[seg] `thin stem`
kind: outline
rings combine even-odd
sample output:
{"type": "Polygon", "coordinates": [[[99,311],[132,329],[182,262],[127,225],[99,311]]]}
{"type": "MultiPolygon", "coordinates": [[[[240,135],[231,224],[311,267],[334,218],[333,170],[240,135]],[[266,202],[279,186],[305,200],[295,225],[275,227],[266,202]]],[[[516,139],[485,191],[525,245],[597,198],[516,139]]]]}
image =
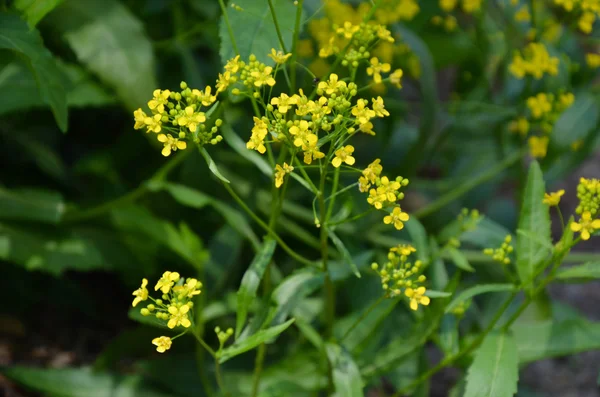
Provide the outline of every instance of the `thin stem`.
{"type": "Polygon", "coordinates": [[[215,372],[217,381],[217,385],[218,383],[220,389],[226,397],[230,397],[230,393],[226,390],[222,377],[221,368],[221,366],[218,359],[215,359],[215,372]]]}
{"type": "Polygon", "coordinates": [[[434,213],[481,184],[489,181],[521,159],[527,151],[522,150],[514,153],[503,161],[472,179],[465,182],[444,195],[440,197],[426,206],[411,214],[417,218],[423,218],[434,213]]]}
{"type": "Polygon", "coordinates": [[[252,392],[251,397],[255,397],[258,395],[260,384],[260,380],[264,363],[265,356],[266,352],[266,346],[264,343],[258,347],[253,378],[254,377],[253,381],[252,392]]]}
{"type": "Polygon", "coordinates": [[[225,22],[232,45],[236,55],[239,55],[240,53],[236,43],[235,37],[230,23],[226,7],[223,0],[219,0],[219,4],[221,8],[223,17],[223,19],[225,22]]]}
{"type": "Polygon", "coordinates": [[[296,166],[300,171],[302,175],[309,185],[315,194],[317,195],[319,194],[319,190],[315,185],[312,180],[308,175],[305,170],[306,167],[305,167],[297,157],[294,157],[294,161],[296,165],[296,166]]]}
{"type": "Polygon", "coordinates": [[[295,259],[305,265],[312,267],[314,266],[314,263],[295,252],[263,221],[257,216],[227,183],[223,183],[223,185],[232,197],[253,220],[255,221],[276,240],[280,247],[295,259]]]}
{"type": "Polygon", "coordinates": [[[287,53],[286,47],[280,29],[275,10],[273,4],[272,0],[268,0],[268,3],[276,31],[279,41],[279,42],[284,53],[287,53]]]}
{"type": "Polygon", "coordinates": [[[334,226],[346,223],[352,222],[356,220],[360,219],[375,211],[374,207],[366,211],[349,218],[344,219],[340,221],[331,223],[328,223],[328,226],[334,226]]]}
{"type": "Polygon", "coordinates": [[[361,315],[348,329],[342,337],[340,338],[338,343],[340,344],[344,341],[346,337],[350,335],[353,330],[376,308],[385,298],[385,295],[381,295],[379,299],[372,303],[361,315]]]}
{"type": "Polygon", "coordinates": [[[303,7],[303,0],[298,0],[296,7],[296,17],[294,31],[292,46],[292,56],[290,62],[291,84],[291,90],[294,94],[296,90],[296,84],[297,78],[296,74],[297,58],[297,47],[298,39],[300,31],[301,18],[303,7]]]}
{"type": "Polygon", "coordinates": [[[197,332],[192,332],[192,333],[194,336],[202,346],[212,357],[216,359],[217,357],[216,353],[203,339],[197,332]]]}

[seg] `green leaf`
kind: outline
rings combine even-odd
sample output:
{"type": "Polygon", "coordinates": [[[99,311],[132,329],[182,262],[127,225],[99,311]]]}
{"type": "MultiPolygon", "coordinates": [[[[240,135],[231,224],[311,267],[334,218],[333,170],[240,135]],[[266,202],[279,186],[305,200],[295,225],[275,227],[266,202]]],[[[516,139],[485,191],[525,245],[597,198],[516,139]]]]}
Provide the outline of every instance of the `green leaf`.
{"type": "Polygon", "coordinates": [[[596,322],[590,322],[583,318],[576,318],[558,322],[554,321],[547,321],[539,323],[533,323],[515,324],[511,329],[517,344],[520,363],[526,363],[547,358],[574,354],[585,351],[600,349],[600,323],[596,322]]]}
{"type": "Polygon", "coordinates": [[[359,369],[349,353],[340,346],[332,343],[325,344],[328,359],[332,368],[333,381],[335,388],[335,397],[360,397],[364,396],[363,389],[363,383],[359,369]]]}
{"type": "Polygon", "coordinates": [[[346,263],[352,270],[354,274],[357,278],[361,278],[361,275],[356,264],[352,258],[350,253],[340,238],[331,230],[329,230],[329,236],[339,252],[341,253],[346,263]]]}
{"type": "Polygon", "coordinates": [[[296,272],[284,279],[273,292],[271,296],[271,302],[276,308],[273,317],[272,324],[275,325],[282,323],[293,309],[310,294],[323,285],[324,279],[322,272],[317,272],[313,269],[305,269],[296,272]]]}
{"type": "Polygon", "coordinates": [[[551,138],[552,144],[563,150],[570,150],[572,144],[578,140],[585,140],[588,136],[590,132],[596,128],[600,115],[600,110],[598,101],[589,93],[586,92],[576,93],[574,103],[562,113],[554,125],[551,138]]]}
{"type": "Polygon", "coordinates": [[[32,28],[46,15],[59,5],[64,0],[16,0],[14,4],[17,9],[21,11],[24,15],[30,27],[32,28]]]}
{"type": "Polygon", "coordinates": [[[290,319],[285,323],[259,331],[240,342],[237,342],[219,352],[217,356],[220,363],[223,363],[234,357],[252,349],[263,343],[267,343],[287,329],[294,321],[294,319],[290,319]]]}
{"type": "Polygon", "coordinates": [[[484,340],[480,347],[476,350],[474,360],[469,368],[466,380],[466,386],[465,397],[511,397],[517,392],[518,370],[518,365],[517,346],[513,337],[504,333],[490,333],[484,340]]]}
{"type": "Polygon", "coordinates": [[[468,272],[474,272],[475,270],[468,262],[467,258],[465,257],[463,253],[458,250],[454,248],[446,248],[446,250],[449,254],[452,261],[458,268],[468,272]]]}
{"type": "Polygon", "coordinates": [[[525,234],[517,234],[517,241],[516,250],[517,258],[516,265],[519,276],[522,282],[530,284],[540,264],[547,256],[550,252],[547,246],[552,244],[550,232],[550,226],[549,207],[543,203],[545,191],[545,185],[542,173],[538,163],[534,161],[530,166],[521,206],[521,210],[518,229],[524,230],[525,234]]]}
{"type": "MultiPolygon", "coordinates": [[[[254,54],[258,60],[266,64],[272,65],[274,61],[267,56],[273,47],[277,50],[282,50],[268,2],[251,0],[240,0],[235,3],[241,10],[227,7],[227,13],[231,29],[242,60],[246,60],[250,54],[254,54]]],[[[295,23],[296,8],[292,2],[285,0],[273,0],[273,4],[282,36],[288,52],[291,50],[293,34],[295,23]]],[[[231,42],[230,33],[224,17],[220,19],[219,34],[221,41],[220,55],[223,64],[235,56],[236,52],[231,42]]]]}
{"type": "Polygon", "coordinates": [[[237,312],[235,338],[238,338],[246,320],[248,309],[255,299],[258,288],[266,269],[270,262],[274,253],[277,244],[275,240],[271,239],[267,239],[263,243],[262,247],[257,253],[249,267],[244,274],[239,288],[237,292],[237,312]]]}
{"type": "Polygon", "coordinates": [[[429,249],[429,243],[426,231],[424,227],[419,220],[415,217],[411,217],[408,222],[405,223],[405,226],[411,238],[413,244],[416,249],[416,255],[418,259],[424,262],[428,262],[430,256],[429,249]]]}
{"type": "Polygon", "coordinates": [[[445,313],[449,313],[461,303],[473,297],[484,293],[495,292],[514,291],[516,287],[512,284],[485,284],[483,285],[478,285],[467,289],[458,294],[450,303],[445,309],[445,313]]]}
{"type": "Polygon", "coordinates": [[[155,391],[149,388],[143,377],[127,375],[114,375],[104,372],[93,372],[90,368],[66,369],[44,369],[24,367],[14,367],[3,370],[3,374],[9,378],[27,387],[45,394],[63,397],[106,397],[117,396],[140,397],[167,397],[171,395],[155,391]]]}
{"type": "Polygon", "coordinates": [[[21,220],[34,221],[53,224],[58,224],[65,211],[65,205],[62,196],[57,192],[29,189],[16,189],[10,190],[0,187],[0,219],[21,220]]]}
{"type": "Polygon", "coordinates": [[[87,0],[83,2],[76,0],[67,0],[47,18],[56,28],[63,32],[65,38],[79,60],[84,65],[115,91],[124,104],[132,111],[151,100],[153,90],[157,88],[154,70],[155,62],[152,45],[139,19],[117,0],[87,0]]]}
{"type": "Polygon", "coordinates": [[[594,280],[600,278],[600,262],[596,261],[597,262],[587,262],[583,264],[575,266],[560,268],[557,272],[555,278],[561,280],[569,282],[588,281],[594,280]]]}
{"type": "Polygon", "coordinates": [[[463,233],[460,238],[461,242],[472,244],[480,248],[498,247],[503,243],[506,236],[511,234],[510,231],[503,226],[486,217],[485,217],[479,221],[476,228],[463,233]]]}
{"type": "Polygon", "coordinates": [[[201,149],[200,147],[200,152],[206,161],[208,166],[210,170],[217,178],[226,183],[230,183],[230,181],[222,175],[213,159],[212,158],[203,146],[201,149]]]}
{"type": "Polygon", "coordinates": [[[59,128],[65,133],[67,129],[68,123],[67,101],[66,96],[68,80],[57,64],[51,53],[44,46],[42,40],[37,30],[30,30],[26,22],[14,15],[0,14],[0,50],[5,49],[13,51],[23,56],[28,67],[35,78],[40,96],[43,102],[51,108],[59,128]]]}
{"type": "Polygon", "coordinates": [[[452,296],[452,293],[444,291],[439,291],[427,289],[425,295],[431,298],[446,298],[452,296]]]}
{"type": "Polygon", "coordinates": [[[447,356],[459,353],[459,344],[458,321],[455,315],[447,314],[443,316],[440,327],[439,336],[439,343],[441,348],[447,356]]]}

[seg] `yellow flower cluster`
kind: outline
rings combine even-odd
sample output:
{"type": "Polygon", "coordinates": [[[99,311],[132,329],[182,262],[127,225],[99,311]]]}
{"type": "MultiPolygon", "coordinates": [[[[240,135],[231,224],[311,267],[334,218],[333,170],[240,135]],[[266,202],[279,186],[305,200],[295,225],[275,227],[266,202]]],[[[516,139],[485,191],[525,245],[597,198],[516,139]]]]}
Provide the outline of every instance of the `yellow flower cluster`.
{"type": "MultiPolygon", "coordinates": [[[[257,91],[262,88],[267,86],[271,87],[275,85],[275,79],[273,73],[273,68],[257,60],[255,55],[251,54],[246,62],[240,59],[239,55],[228,61],[224,67],[224,73],[218,75],[217,88],[218,92],[227,90],[231,86],[235,86],[230,92],[235,95],[250,95],[257,97],[257,91]],[[240,84],[236,86],[239,81],[240,84]]],[[[283,63],[288,59],[291,54],[283,54],[272,49],[270,57],[275,60],[278,64],[283,63]]]]}
{"type": "Polygon", "coordinates": [[[483,217],[477,209],[470,210],[466,208],[462,208],[461,212],[457,217],[457,219],[460,224],[461,232],[465,232],[470,231],[475,229],[483,217]]]}
{"type": "Polygon", "coordinates": [[[585,212],[589,212],[593,216],[597,215],[600,207],[600,180],[594,179],[580,178],[580,182],[577,187],[577,196],[579,200],[579,204],[576,209],[576,213],[581,215],[585,212]]]}
{"type": "Polygon", "coordinates": [[[446,31],[451,32],[457,28],[458,24],[457,18],[452,13],[459,10],[467,14],[472,14],[481,10],[482,0],[439,0],[439,7],[444,15],[435,15],[431,20],[434,25],[443,27],[446,31]]]}
{"type": "Polygon", "coordinates": [[[421,261],[409,262],[409,257],[412,253],[417,252],[415,248],[409,245],[399,245],[390,249],[387,257],[388,261],[382,266],[376,263],[372,263],[371,268],[376,271],[380,278],[382,287],[385,292],[387,298],[392,298],[402,295],[403,289],[405,297],[409,298],[409,305],[412,310],[417,310],[419,305],[427,306],[430,302],[430,298],[425,296],[426,288],[422,285],[426,280],[425,276],[421,274],[423,265],[421,261]]]}
{"type": "Polygon", "coordinates": [[[586,56],[586,62],[588,66],[589,67],[593,69],[600,68],[600,54],[594,53],[587,53],[586,56]]]}
{"type": "Polygon", "coordinates": [[[380,163],[380,159],[376,159],[366,168],[362,172],[362,176],[359,177],[358,185],[361,192],[369,192],[367,202],[378,210],[386,209],[392,207],[391,212],[383,218],[384,224],[392,224],[398,231],[404,228],[404,222],[409,221],[409,215],[401,210],[401,208],[396,201],[404,199],[404,193],[399,190],[408,185],[409,180],[398,176],[395,180],[391,180],[386,176],[381,176],[383,169],[380,163]]]}
{"type": "MultiPolygon", "coordinates": [[[[159,290],[162,294],[161,299],[155,299],[150,296],[147,288],[148,280],[144,278],[140,287],[133,292],[134,298],[131,306],[135,307],[141,302],[149,299],[153,302],[140,310],[143,316],[153,316],[160,321],[164,321],[169,329],[173,329],[177,327],[189,328],[192,324],[192,320],[191,311],[193,307],[193,298],[201,293],[202,283],[193,278],[184,279],[180,277],[179,273],[175,272],[165,271],[154,287],[155,292],[159,290]]],[[[157,351],[162,353],[171,348],[173,338],[162,336],[153,340],[152,343],[157,346],[157,351]]]]}
{"type": "Polygon", "coordinates": [[[577,16],[578,20],[578,27],[583,33],[588,34],[592,33],[593,26],[595,21],[600,18],[600,0],[554,0],[554,4],[561,7],[569,13],[577,16]]]}
{"type": "Polygon", "coordinates": [[[545,73],[555,77],[558,73],[559,58],[550,56],[544,44],[540,43],[531,43],[520,52],[516,52],[510,65],[509,70],[512,75],[519,79],[525,78],[528,74],[537,79],[541,79],[545,73]]]}
{"type": "Polygon", "coordinates": [[[133,129],[141,129],[146,128],[146,132],[153,132],[158,134],[156,139],[163,144],[162,156],[168,156],[174,151],[186,149],[187,145],[186,141],[190,140],[200,145],[211,144],[216,144],[223,139],[219,134],[215,136],[222,121],[218,118],[213,126],[209,131],[204,123],[207,121],[207,113],[202,111],[202,107],[209,107],[214,104],[217,98],[212,92],[212,88],[208,86],[202,91],[195,89],[190,89],[184,81],[180,83],[181,92],[174,92],[158,89],[154,91],[153,98],[147,104],[152,114],[148,115],[140,108],[134,111],[135,124],[133,129]],[[160,133],[164,130],[168,133],[160,133]]]}
{"type": "Polygon", "coordinates": [[[582,239],[584,240],[588,240],[593,232],[600,229],[600,219],[593,219],[591,213],[588,211],[586,211],[582,214],[579,222],[572,222],[570,226],[572,231],[579,232],[582,239]]]}
{"type": "Polygon", "coordinates": [[[498,248],[487,248],[483,250],[483,253],[492,257],[493,260],[502,264],[507,265],[511,263],[510,255],[514,250],[513,246],[511,245],[512,237],[511,235],[507,235],[504,240],[503,244],[498,248]]]}

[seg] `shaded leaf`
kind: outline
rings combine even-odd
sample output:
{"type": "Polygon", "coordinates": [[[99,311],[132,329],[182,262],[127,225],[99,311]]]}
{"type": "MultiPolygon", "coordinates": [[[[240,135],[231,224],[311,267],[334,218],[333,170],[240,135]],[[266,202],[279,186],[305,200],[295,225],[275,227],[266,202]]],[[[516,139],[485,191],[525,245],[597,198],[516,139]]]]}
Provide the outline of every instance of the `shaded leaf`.
{"type": "Polygon", "coordinates": [[[516,265],[520,279],[523,283],[530,283],[540,264],[551,251],[546,247],[551,245],[549,207],[543,203],[545,191],[545,185],[542,173],[538,163],[534,161],[530,166],[527,181],[524,192],[518,228],[526,232],[517,235],[516,253],[517,257],[516,265]]]}
{"type": "Polygon", "coordinates": [[[67,101],[66,96],[68,81],[49,51],[44,46],[42,40],[37,30],[30,30],[26,22],[14,15],[0,14],[0,49],[5,49],[13,51],[23,56],[28,67],[35,78],[40,96],[43,102],[51,108],[59,128],[64,132],[67,130],[68,121],[67,114],[67,101]]]}
{"type": "Polygon", "coordinates": [[[294,319],[290,319],[285,323],[259,331],[238,343],[237,341],[232,345],[224,349],[218,353],[218,358],[220,363],[225,362],[234,357],[250,350],[261,344],[266,343],[275,338],[289,327],[294,321],[294,319]]]}
{"type": "Polygon", "coordinates": [[[466,380],[466,386],[465,397],[511,397],[517,392],[518,368],[517,346],[513,337],[504,333],[490,333],[486,337],[481,345],[475,353],[475,357],[473,362],[469,368],[466,380]]]}
{"type": "Polygon", "coordinates": [[[515,286],[512,284],[485,284],[483,285],[478,285],[467,289],[458,294],[448,305],[445,310],[446,313],[448,313],[458,306],[463,302],[473,297],[484,293],[495,292],[511,291],[515,290],[515,286]]]}
{"type": "Polygon", "coordinates": [[[557,272],[555,278],[559,280],[570,282],[584,281],[588,281],[595,280],[600,278],[600,262],[587,262],[580,265],[568,267],[560,268],[557,272]]]}
{"type": "Polygon", "coordinates": [[[222,175],[213,159],[212,158],[203,146],[201,149],[200,147],[200,152],[206,161],[208,166],[210,170],[217,178],[226,183],[230,183],[230,181],[222,175]]]}
{"type": "Polygon", "coordinates": [[[585,140],[588,136],[590,132],[596,128],[600,115],[600,111],[599,104],[591,94],[586,92],[576,93],[574,103],[560,115],[558,119],[554,124],[552,134],[552,144],[558,147],[562,150],[570,150],[573,143],[579,140],[585,140]]]}
{"type": "Polygon", "coordinates": [[[332,368],[333,381],[335,388],[335,392],[334,396],[339,397],[360,397],[364,396],[363,389],[363,383],[359,369],[349,353],[340,346],[332,343],[327,343],[325,346],[328,359],[332,368]]]}
{"type": "Polygon", "coordinates": [[[419,220],[415,217],[411,217],[408,222],[405,223],[405,226],[411,238],[413,244],[416,249],[416,255],[418,259],[424,262],[428,262],[430,256],[429,249],[429,242],[427,236],[426,230],[419,220]]]}
{"type": "Polygon", "coordinates": [[[29,189],[16,189],[10,190],[0,187],[0,219],[21,220],[34,221],[53,224],[57,224],[60,220],[65,211],[65,205],[62,196],[57,192],[29,189]]]}
{"type": "Polygon", "coordinates": [[[263,243],[261,248],[257,253],[249,267],[244,274],[239,288],[237,292],[237,311],[235,337],[238,338],[246,320],[248,309],[255,299],[257,291],[266,269],[270,262],[274,253],[277,244],[275,240],[271,239],[266,239],[263,243]]]}
{"type": "Polygon", "coordinates": [[[293,309],[304,299],[318,288],[322,286],[324,281],[324,276],[321,272],[317,272],[313,269],[307,269],[298,271],[287,277],[281,282],[273,292],[271,296],[271,301],[275,306],[275,312],[272,323],[274,325],[282,323],[293,309]]]}
{"type": "Polygon", "coordinates": [[[352,270],[355,276],[359,278],[362,277],[350,253],[340,238],[331,230],[329,230],[329,236],[332,241],[338,250],[342,255],[346,263],[352,270]]]}
{"type": "Polygon", "coordinates": [[[16,8],[20,10],[24,15],[30,27],[34,27],[44,16],[50,12],[60,4],[64,0],[16,0],[14,4],[16,8]]]}
{"type": "Polygon", "coordinates": [[[463,253],[458,250],[454,248],[446,248],[446,250],[449,254],[452,261],[459,269],[470,272],[474,272],[475,270],[468,262],[467,258],[465,257],[463,253]]]}

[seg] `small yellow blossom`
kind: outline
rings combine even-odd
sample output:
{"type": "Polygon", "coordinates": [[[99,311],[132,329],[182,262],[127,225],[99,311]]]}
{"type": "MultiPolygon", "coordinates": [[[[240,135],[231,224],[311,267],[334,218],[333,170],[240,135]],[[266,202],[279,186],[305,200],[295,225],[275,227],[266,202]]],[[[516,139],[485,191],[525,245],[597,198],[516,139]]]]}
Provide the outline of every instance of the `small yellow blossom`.
{"type": "Polygon", "coordinates": [[[368,101],[362,98],[357,100],[357,104],[352,109],[352,115],[355,116],[359,124],[364,124],[368,122],[372,118],[376,115],[374,111],[368,108],[368,101]]]}
{"type": "Polygon", "coordinates": [[[531,112],[534,119],[540,119],[543,115],[552,111],[552,103],[548,95],[544,93],[540,93],[535,96],[527,99],[526,103],[531,112]]]}
{"type": "Polygon", "coordinates": [[[338,80],[338,75],[333,73],[329,77],[328,81],[323,81],[319,82],[317,88],[324,91],[328,95],[336,94],[340,93],[347,88],[346,82],[338,80]]]}
{"type": "Polygon", "coordinates": [[[195,89],[192,90],[192,94],[197,97],[200,102],[201,102],[203,106],[209,106],[213,104],[216,100],[216,96],[215,95],[211,95],[211,90],[213,89],[209,86],[207,86],[204,91],[202,91],[195,89]]]}
{"type": "Polygon", "coordinates": [[[165,105],[166,105],[171,94],[170,90],[164,90],[156,89],[153,93],[154,98],[148,102],[148,106],[151,110],[155,111],[160,114],[164,113],[165,109],[165,105]]]}
{"type": "MultiPolygon", "coordinates": [[[[578,23],[579,29],[583,32],[587,34],[591,34],[593,26],[596,19],[596,15],[592,12],[584,12],[581,16],[578,23]]],[[[598,6],[598,11],[600,14],[600,6],[598,6]]],[[[589,1],[591,0],[586,0],[589,1]]]]}
{"type": "Polygon", "coordinates": [[[409,221],[409,215],[401,210],[400,206],[396,206],[390,215],[385,216],[383,220],[385,224],[393,224],[397,230],[402,230],[404,227],[404,222],[409,221]]]}
{"type": "Polygon", "coordinates": [[[231,72],[227,70],[224,74],[219,73],[218,78],[216,84],[216,89],[217,93],[225,91],[228,87],[233,81],[232,80],[231,72]]]}
{"type": "Polygon", "coordinates": [[[549,139],[547,136],[537,137],[538,136],[533,136],[529,138],[528,142],[530,149],[530,153],[532,157],[538,158],[542,158],[546,156],[549,139]]]}
{"type": "Polygon", "coordinates": [[[140,108],[135,111],[134,112],[134,116],[135,122],[134,129],[140,129],[147,125],[146,124],[145,120],[149,117],[145,114],[145,112],[140,108]]]}
{"type": "Polygon", "coordinates": [[[384,107],[384,103],[382,97],[381,99],[381,95],[376,98],[372,98],[372,108],[374,112],[377,117],[382,117],[389,116],[390,114],[384,107]]]}
{"type": "Polygon", "coordinates": [[[587,53],[586,56],[586,62],[588,66],[589,67],[593,69],[598,68],[600,68],[600,54],[594,53],[587,53]]]}
{"type": "Polygon", "coordinates": [[[380,194],[384,194],[389,202],[394,202],[398,199],[396,195],[401,186],[401,185],[398,181],[394,180],[390,181],[387,176],[383,176],[380,180],[380,185],[377,189],[380,194]]]}
{"type": "Polygon", "coordinates": [[[374,57],[370,59],[370,65],[366,70],[368,75],[373,77],[373,79],[376,84],[381,83],[382,79],[381,73],[388,73],[391,69],[391,65],[387,63],[380,63],[379,58],[374,57]]]}
{"type": "Polygon", "coordinates": [[[187,145],[185,141],[181,141],[177,138],[175,138],[170,134],[160,134],[157,138],[159,142],[164,143],[163,149],[161,152],[163,156],[168,157],[172,151],[182,150],[186,149],[187,145]]]}
{"type": "Polygon", "coordinates": [[[172,342],[171,338],[166,336],[160,336],[162,337],[154,338],[151,343],[158,347],[156,349],[159,353],[163,353],[171,348],[172,342]]]}
{"type": "Polygon", "coordinates": [[[575,232],[580,232],[581,238],[584,240],[588,240],[594,231],[600,229],[600,219],[596,219],[592,220],[591,212],[587,211],[581,215],[580,223],[574,222],[571,223],[571,230],[575,232]]]}
{"type": "Polygon", "coordinates": [[[562,189],[556,192],[546,193],[545,193],[543,201],[543,203],[548,205],[551,206],[558,206],[559,203],[562,196],[564,195],[565,191],[566,190],[562,189]]]}
{"type": "Polygon", "coordinates": [[[361,26],[355,25],[354,26],[351,22],[348,21],[344,22],[343,27],[339,27],[336,31],[336,33],[342,35],[347,39],[351,39],[355,33],[359,31],[360,27],[361,26]]]}
{"type": "Polygon", "coordinates": [[[289,97],[287,94],[283,93],[278,97],[273,97],[271,100],[271,104],[277,106],[279,112],[283,114],[286,114],[291,106],[297,104],[297,97],[295,96],[289,97]]]}
{"type": "Polygon", "coordinates": [[[318,146],[316,141],[312,144],[306,147],[303,147],[304,153],[304,162],[307,164],[311,164],[312,160],[314,159],[316,160],[325,157],[325,154],[319,150],[318,146]]]}
{"type": "Polygon", "coordinates": [[[430,302],[430,298],[425,295],[426,291],[425,287],[422,286],[415,289],[411,288],[406,288],[405,294],[410,300],[410,308],[415,311],[417,310],[419,305],[427,306],[430,302]]]}
{"type": "Polygon", "coordinates": [[[149,281],[145,278],[143,278],[142,283],[140,288],[133,292],[133,296],[134,294],[135,298],[133,301],[132,306],[135,307],[139,302],[144,301],[148,299],[148,291],[146,287],[149,281]]]}
{"type": "Polygon", "coordinates": [[[277,51],[273,48],[272,47],[271,52],[268,56],[272,59],[278,64],[282,64],[286,62],[288,58],[293,54],[290,53],[284,54],[283,51],[277,51]]]}
{"type": "Polygon", "coordinates": [[[515,21],[520,22],[528,22],[531,20],[531,16],[529,12],[529,8],[525,5],[523,5],[515,14],[515,21]]]}
{"type": "Polygon", "coordinates": [[[178,308],[175,306],[169,306],[168,311],[171,316],[167,324],[168,328],[172,329],[180,325],[188,329],[191,325],[191,322],[188,317],[188,313],[191,307],[186,304],[178,308]]]}
{"type": "Polygon", "coordinates": [[[343,162],[351,166],[355,163],[355,159],[352,155],[355,149],[351,144],[346,146],[339,149],[335,152],[335,157],[332,161],[332,165],[336,168],[340,167],[343,162]]]}
{"type": "Polygon", "coordinates": [[[245,66],[244,62],[240,60],[240,55],[237,55],[237,56],[229,60],[224,67],[226,71],[234,74],[238,72],[238,71],[245,66]]]}
{"type": "Polygon", "coordinates": [[[382,161],[379,159],[375,159],[372,163],[368,165],[368,167],[363,170],[362,174],[368,179],[370,183],[375,183],[376,180],[380,175],[383,169],[383,168],[380,163],[382,161]]]}
{"type": "Polygon", "coordinates": [[[389,79],[390,77],[390,82],[399,89],[403,88],[402,87],[401,83],[401,79],[403,75],[403,70],[401,69],[396,69],[395,71],[390,74],[389,79]]]}
{"type": "Polygon", "coordinates": [[[261,71],[255,71],[251,72],[251,76],[255,79],[254,82],[254,86],[259,87],[264,85],[273,86],[276,84],[275,79],[271,75],[272,67],[268,66],[261,71]]]}
{"type": "Polygon", "coordinates": [[[249,141],[247,142],[246,146],[248,149],[255,150],[262,154],[266,153],[266,148],[264,144],[264,140],[268,133],[268,126],[265,120],[260,118],[254,117],[254,126],[252,129],[252,134],[249,141]]]}
{"type": "Polygon", "coordinates": [[[199,295],[201,292],[202,283],[194,278],[189,278],[184,285],[180,285],[173,287],[173,292],[177,294],[180,299],[190,299],[197,295],[199,295]]]}
{"type": "Polygon", "coordinates": [[[278,164],[276,165],[275,180],[275,184],[276,188],[280,188],[283,184],[285,175],[292,172],[294,169],[294,167],[284,162],[283,167],[278,164]]]}
{"type": "Polygon", "coordinates": [[[511,132],[515,132],[518,133],[523,136],[526,136],[529,131],[530,127],[529,121],[524,117],[520,117],[515,120],[511,122],[509,128],[511,132]]]}
{"type": "Polygon", "coordinates": [[[455,9],[456,5],[457,7],[458,0],[439,0],[439,5],[442,10],[446,12],[449,12],[455,9]]]}
{"type": "Polygon", "coordinates": [[[545,72],[555,77],[558,73],[559,58],[555,57],[551,57],[543,43],[536,43],[534,42],[529,44],[521,53],[517,52],[514,56],[512,62],[509,66],[509,70],[516,78],[521,79],[527,75],[531,75],[538,80],[542,78],[545,72]]]}
{"type": "Polygon", "coordinates": [[[155,286],[155,291],[160,289],[163,294],[167,294],[170,290],[174,283],[178,281],[180,277],[179,273],[175,272],[165,271],[155,286]]]}

